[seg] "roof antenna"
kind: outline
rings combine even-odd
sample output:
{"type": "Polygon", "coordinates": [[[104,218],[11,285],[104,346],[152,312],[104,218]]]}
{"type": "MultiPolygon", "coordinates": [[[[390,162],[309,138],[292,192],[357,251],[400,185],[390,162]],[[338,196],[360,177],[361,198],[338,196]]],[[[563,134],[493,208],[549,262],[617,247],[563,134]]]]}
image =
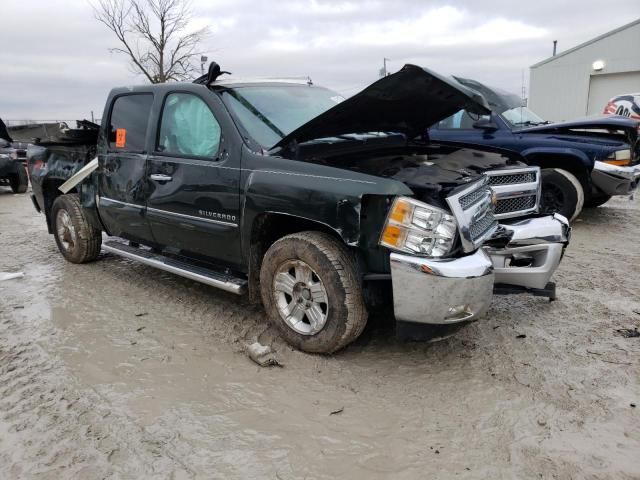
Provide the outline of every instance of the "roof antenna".
{"type": "Polygon", "coordinates": [[[211,62],[208,69],[207,80],[207,84],[210,84],[214,82],[220,75],[225,74],[231,74],[231,72],[225,71],[221,71],[220,66],[215,62],[211,62]]]}

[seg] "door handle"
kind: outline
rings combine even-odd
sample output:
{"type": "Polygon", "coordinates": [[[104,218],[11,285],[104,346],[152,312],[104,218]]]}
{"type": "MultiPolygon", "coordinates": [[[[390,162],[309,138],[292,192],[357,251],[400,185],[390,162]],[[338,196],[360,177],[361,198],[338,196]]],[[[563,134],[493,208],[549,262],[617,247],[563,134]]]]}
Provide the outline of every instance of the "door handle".
{"type": "Polygon", "coordinates": [[[162,174],[151,174],[149,178],[154,181],[163,182],[167,182],[172,180],[172,176],[170,176],[162,174]]]}

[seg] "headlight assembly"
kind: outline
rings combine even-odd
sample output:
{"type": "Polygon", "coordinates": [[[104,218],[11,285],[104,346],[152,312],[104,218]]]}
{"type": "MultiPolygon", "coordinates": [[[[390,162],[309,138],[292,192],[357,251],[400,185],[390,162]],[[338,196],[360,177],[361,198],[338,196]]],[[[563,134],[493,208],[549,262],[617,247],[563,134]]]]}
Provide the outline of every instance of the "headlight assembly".
{"type": "Polygon", "coordinates": [[[457,225],[454,217],[444,210],[407,197],[397,197],[394,201],[388,215],[380,240],[380,245],[403,252],[434,257],[442,257],[451,252],[456,239],[457,225]]]}
{"type": "Polygon", "coordinates": [[[611,165],[622,166],[628,166],[631,162],[631,149],[624,149],[622,150],[618,150],[610,154],[607,158],[602,161],[611,165]]]}

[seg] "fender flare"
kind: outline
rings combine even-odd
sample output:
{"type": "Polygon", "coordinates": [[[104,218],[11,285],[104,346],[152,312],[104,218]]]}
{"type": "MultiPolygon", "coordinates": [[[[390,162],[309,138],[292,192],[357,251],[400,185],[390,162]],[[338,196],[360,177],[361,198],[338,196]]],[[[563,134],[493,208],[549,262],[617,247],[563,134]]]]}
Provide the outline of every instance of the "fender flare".
{"type": "MultiPolygon", "coordinates": [[[[580,162],[585,168],[589,174],[593,169],[595,164],[595,160],[586,155],[583,151],[577,149],[567,148],[543,147],[532,147],[522,151],[521,154],[526,159],[535,155],[543,155],[548,156],[559,155],[573,157],[580,161],[580,162]]],[[[554,165],[553,168],[563,168],[563,165],[554,165]]]]}

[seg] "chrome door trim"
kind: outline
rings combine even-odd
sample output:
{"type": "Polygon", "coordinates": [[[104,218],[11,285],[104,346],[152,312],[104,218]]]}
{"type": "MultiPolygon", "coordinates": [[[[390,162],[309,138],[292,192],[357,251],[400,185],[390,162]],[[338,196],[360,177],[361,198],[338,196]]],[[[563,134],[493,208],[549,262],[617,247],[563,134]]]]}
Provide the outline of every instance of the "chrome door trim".
{"type": "Polygon", "coordinates": [[[106,197],[98,197],[98,205],[99,207],[102,200],[113,203],[119,204],[124,206],[146,210],[148,213],[164,214],[184,219],[200,221],[215,224],[234,227],[238,227],[237,223],[228,222],[199,217],[155,208],[142,206],[141,205],[124,202],[106,197]]]}
{"type": "Polygon", "coordinates": [[[114,199],[107,197],[101,196],[97,196],[97,202],[99,207],[101,206],[101,202],[104,201],[121,205],[133,208],[144,209],[145,209],[145,206],[137,204],[133,204],[114,199]]]}
{"type": "Polygon", "coordinates": [[[147,207],[147,212],[151,213],[164,214],[180,218],[199,221],[227,226],[238,227],[238,224],[234,223],[217,220],[210,219],[189,215],[155,208],[147,207]]]}

